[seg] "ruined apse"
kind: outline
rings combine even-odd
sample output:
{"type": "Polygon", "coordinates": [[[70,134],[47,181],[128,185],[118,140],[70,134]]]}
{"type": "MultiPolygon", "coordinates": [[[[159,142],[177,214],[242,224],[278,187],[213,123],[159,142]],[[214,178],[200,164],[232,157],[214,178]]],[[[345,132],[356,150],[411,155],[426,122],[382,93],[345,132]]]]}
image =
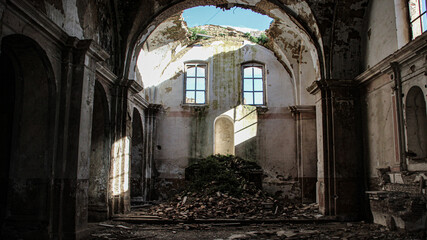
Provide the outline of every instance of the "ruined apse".
{"type": "MultiPolygon", "coordinates": [[[[293,199],[302,197],[302,179],[309,179],[304,182],[308,198],[314,199],[316,171],[316,133],[314,113],[314,99],[304,88],[300,81],[302,77],[315,80],[316,74],[309,48],[301,44],[302,40],[293,42],[277,41],[270,40],[263,43],[255,43],[249,40],[248,35],[231,28],[209,25],[199,27],[206,34],[194,35],[188,30],[180,12],[161,23],[149,36],[141,47],[137,66],[137,78],[144,84],[144,90],[141,94],[148,102],[161,105],[162,109],[156,117],[157,125],[155,134],[154,163],[158,198],[165,198],[181,186],[185,176],[185,168],[195,160],[214,154],[232,154],[257,163],[262,167],[264,174],[263,187],[272,193],[293,199]],[[256,66],[263,86],[254,86],[263,92],[262,100],[247,100],[243,78],[247,77],[244,69],[248,66],[256,66]],[[304,116],[304,120],[297,124],[295,111],[302,102],[313,114],[304,116]],[[188,87],[189,82],[195,76],[195,70],[198,74],[197,85],[188,87]],[[289,52],[278,52],[279,44],[290,44],[287,48],[289,52]],[[301,147],[305,147],[306,152],[304,168],[300,154],[301,147]],[[193,94],[193,87],[197,96],[193,99],[186,94],[193,94]],[[301,125],[306,131],[301,139],[301,125]]],[[[282,39],[293,31],[283,32],[283,22],[275,21],[267,34],[282,39]]]]}

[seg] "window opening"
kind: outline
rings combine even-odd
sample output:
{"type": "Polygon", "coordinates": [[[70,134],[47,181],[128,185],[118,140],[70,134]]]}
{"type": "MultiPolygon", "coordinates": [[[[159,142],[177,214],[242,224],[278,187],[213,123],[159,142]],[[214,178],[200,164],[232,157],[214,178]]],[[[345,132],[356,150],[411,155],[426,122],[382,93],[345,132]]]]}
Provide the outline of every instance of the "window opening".
{"type": "Polygon", "coordinates": [[[412,33],[412,37],[413,39],[420,35],[427,30],[427,18],[426,9],[427,11],[426,4],[426,0],[410,0],[408,1],[410,17],[410,22],[412,33]]]}
{"type": "Polygon", "coordinates": [[[259,65],[251,64],[243,66],[243,104],[250,105],[264,105],[264,81],[263,66],[259,65]]]}
{"type": "Polygon", "coordinates": [[[206,64],[186,64],[185,85],[185,103],[190,104],[206,104],[206,64]]]}

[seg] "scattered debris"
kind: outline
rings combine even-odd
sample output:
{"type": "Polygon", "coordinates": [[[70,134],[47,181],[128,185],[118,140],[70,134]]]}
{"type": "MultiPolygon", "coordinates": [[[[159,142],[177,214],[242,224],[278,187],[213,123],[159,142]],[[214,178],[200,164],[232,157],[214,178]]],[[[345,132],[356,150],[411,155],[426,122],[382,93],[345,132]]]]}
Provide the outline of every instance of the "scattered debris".
{"type": "MultiPolygon", "coordinates": [[[[176,239],[197,240],[204,239],[208,240],[213,239],[218,239],[226,240],[231,239],[235,240],[240,239],[270,239],[274,240],[285,239],[383,239],[387,240],[406,239],[425,239],[425,231],[413,232],[409,232],[397,229],[392,231],[385,227],[374,224],[367,223],[363,222],[339,222],[304,224],[256,224],[245,226],[202,224],[171,224],[154,227],[148,224],[133,224],[129,225],[132,230],[125,230],[116,227],[112,228],[100,228],[96,225],[92,225],[91,232],[86,240],[117,239],[130,239],[134,240],[151,239],[176,239]]],[[[107,225],[111,225],[111,222],[106,222],[107,225]]]]}
{"type": "Polygon", "coordinates": [[[114,228],[116,226],[112,225],[103,223],[100,223],[97,225],[106,227],[110,227],[114,228]]]}
{"type": "Polygon", "coordinates": [[[261,189],[262,175],[261,167],[254,162],[249,161],[230,155],[226,156],[222,155],[214,155],[204,159],[199,160],[189,166],[186,170],[186,178],[188,181],[188,188],[175,196],[167,202],[163,202],[146,208],[139,208],[125,217],[136,217],[146,219],[181,220],[208,219],[304,219],[316,219],[320,218],[317,204],[308,204],[296,203],[289,200],[280,199],[265,192],[261,189]]]}
{"type": "Polygon", "coordinates": [[[116,225],[116,227],[126,229],[132,229],[128,227],[123,225],[116,225]]]}

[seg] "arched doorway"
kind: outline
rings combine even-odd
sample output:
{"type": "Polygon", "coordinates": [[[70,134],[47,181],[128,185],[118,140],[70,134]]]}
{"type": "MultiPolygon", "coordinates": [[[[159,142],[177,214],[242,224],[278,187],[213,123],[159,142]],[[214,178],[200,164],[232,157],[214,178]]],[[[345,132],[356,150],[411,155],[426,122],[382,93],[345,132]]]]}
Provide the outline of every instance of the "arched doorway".
{"type": "Polygon", "coordinates": [[[131,163],[131,198],[133,203],[137,204],[140,202],[148,200],[147,197],[147,190],[144,186],[145,168],[146,168],[144,159],[143,136],[143,130],[141,116],[140,112],[136,109],[134,109],[133,114],[132,128],[131,163]]]}
{"type": "Polygon", "coordinates": [[[4,156],[1,163],[1,184],[4,190],[1,199],[1,208],[2,220],[25,219],[25,227],[21,228],[23,234],[42,236],[47,236],[46,227],[49,223],[50,213],[53,161],[55,122],[55,86],[52,68],[45,52],[34,40],[22,35],[13,35],[2,38],[2,47],[0,72],[3,84],[1,97],[2,103],[6,103],[6,113],[1,119],[6,132],[2,137],[2,148],[4,156]]]}
{"type": "Polygon", "coordinates": [[[215,120],[214,129],[215,127],[214,134],[215,132],[214,147],[214,154],[231,155],[233,155],[235,151],[234,144],[234,124],[231,118],[227,116],[220,116],[215,120]]]}
{"type": "Polygon", "coordinates": [[[407,151],[413,155],[412,159],[426,160],[427,156],[427,123],[426,108],[426,104],[423,92],[419,87],[413,86],[409,91],[407,95],[406,102],[406,118],[407,140],[407,151]]]}
{"type": "Polygon", "coordinates": [[[109,161],[110,150],[109,143],[109,133],[108,128],[109,124],[108,104],[105,92],[101,84],[96,80],[95,87],[94,100],[92,124],[91,146],[90,167],[89,187],[88,192],[89,206],[89,221],[100,221],[108,219],[108,206],[107,201],[108,197],[109,161]]]}

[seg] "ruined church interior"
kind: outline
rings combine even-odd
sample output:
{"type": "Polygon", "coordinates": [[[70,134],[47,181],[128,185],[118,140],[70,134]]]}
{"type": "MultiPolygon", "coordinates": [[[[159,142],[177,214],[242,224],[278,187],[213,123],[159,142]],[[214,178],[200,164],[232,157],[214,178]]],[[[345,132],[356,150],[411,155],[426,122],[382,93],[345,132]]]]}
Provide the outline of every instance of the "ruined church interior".
{"type": "Polygon", "coordinates": [[[0,239],[383,239],[426,239],[427,224],[427,0],[77,0],[0,0],[0,67],[2,115],[0,182],[0,239]],[[239,8],[267,16],[272,20],[266,31],[245,32],[237,28],[207,24],[190,28],[183,17],[183,10],[201,6],[212,6],[221,11],[239,8]]]}

